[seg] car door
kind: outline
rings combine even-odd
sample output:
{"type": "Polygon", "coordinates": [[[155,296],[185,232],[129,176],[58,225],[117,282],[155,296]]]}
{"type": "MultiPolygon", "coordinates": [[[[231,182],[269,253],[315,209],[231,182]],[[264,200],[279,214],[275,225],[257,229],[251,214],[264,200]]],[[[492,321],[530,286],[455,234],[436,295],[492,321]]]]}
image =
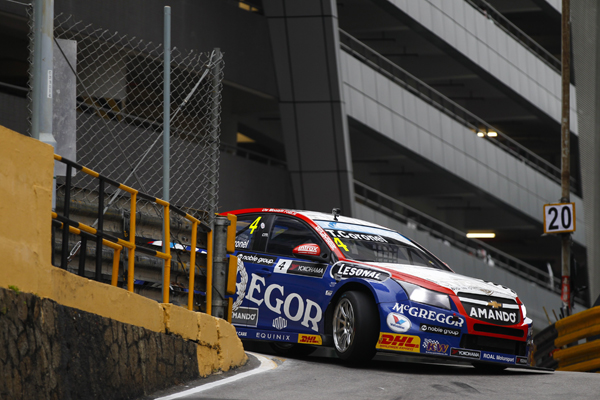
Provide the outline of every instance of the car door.
{"type": "MultiPolygon", "coordinates": [[[[232,324],[237,327],[252,328],[257,327],[259,315],[259,308],[254,304],[250,304],[246,298],[250,277],[260,269],[265,261],[264,257],[259,257],[255,249],[264,249],[264,243],[267,237],[267,225],[270,215],[258,214],[244,214],[237,217],[236,235],[235,246],[236,250],[235,254],[238,258],[238,268],[236,282],[236,294],[234,297],[232,309],[232,324]]],[[[247,338],[247,334],[238,329],[238,336],[247,338]]]]}
{"type": "Polygon", "coordinates": [[[294,254],[293,250],[301,245],[316,244],[329,255],[329,250],[315,232],[304,222],[296,218],[288,216],[277,215],[271,218],[264,252],[259,252],[258,258],[265,260],[250,275],[250,281],[246,297],[248,304],[253,304],[259,307],[258,327],[263,330],[308,333],[314,334],[320,331],[325,308],[327,292],[331,293],[326,273],[329,266],[325,259],[309,259],[305,256],[294,254]]]}

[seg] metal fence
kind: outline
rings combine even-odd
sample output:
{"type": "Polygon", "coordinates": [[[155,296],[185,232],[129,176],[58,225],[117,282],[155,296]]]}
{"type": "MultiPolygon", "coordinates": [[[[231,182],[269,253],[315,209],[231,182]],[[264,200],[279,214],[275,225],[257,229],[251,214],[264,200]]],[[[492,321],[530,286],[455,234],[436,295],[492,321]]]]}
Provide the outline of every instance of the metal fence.
{"type": "MultiPolygon", "coordinates": [[[[57,15],[54,24],[54,58],[62,58],[67,73],[76,77],[75,123],[76,137],[76,161],[113,179],[156,197],[162,197],[163,179],[163,45],[158,44],[92,26],[67,15],[57,15]],[[69,48],[76,48],[75,56],[69,54],[69,48]]],[[[182,50],[175,47],[171,51],[170,202],[207,224],[211,224],[217,207],[221,97],[224,61],[219,49],[206,53],[182,50]]],[[[73,176],[72,200],[97,205],[98,183],[85,174],[79,173],[73,176]]],[[[107,206],[119,209],[124,192],[108,189],[107,206]]],[[[137,207],[140,212],[160,217],[163,211],[141,199],[137,207]]],[[[64,183],[59,176],[56,196],[60,200],[64,183]]],[[[60,74],[55,70],[55,85],[60,74]]],[[[55,129],[55,136],[65,134],[55,129]]],[[[71,154],[60,154],[73,158],[71,154]]]]}

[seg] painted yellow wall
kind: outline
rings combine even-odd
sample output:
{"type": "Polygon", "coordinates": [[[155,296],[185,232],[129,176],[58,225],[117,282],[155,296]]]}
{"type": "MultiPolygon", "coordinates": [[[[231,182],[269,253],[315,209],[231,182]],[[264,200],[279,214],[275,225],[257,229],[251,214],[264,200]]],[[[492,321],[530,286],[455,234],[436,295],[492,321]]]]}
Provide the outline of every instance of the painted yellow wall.
{"type": "Polygon", "coordinates": [[[0,126],[0,209],[0,251],[3,261],[0,265],[0,286],[14,285],[35,293],[49,293],[51,283],[49,266],[51,254],[51,217],[50,213],[52,196],[53,150],[50,146],[0,126]]]}
{"type": "Polygon", "coordinates": [[[61,304],[157,332],[167,332],[199,342],[198,351],[200,373],[203,377],[217,369],[227,370],[231,367],[244,364],[247,359],[240,341],[231,325],[224,321],[205,314],[195,313],[180,307],[159,303],[123,289],[100,283],[72,274],[51,265],[51,193],[54,163],[53,147],[0,126],[0,239],[0,252],[2,259],[0,266],[0,287],[16,286],[19,290],[52,299],[61,304]]]}

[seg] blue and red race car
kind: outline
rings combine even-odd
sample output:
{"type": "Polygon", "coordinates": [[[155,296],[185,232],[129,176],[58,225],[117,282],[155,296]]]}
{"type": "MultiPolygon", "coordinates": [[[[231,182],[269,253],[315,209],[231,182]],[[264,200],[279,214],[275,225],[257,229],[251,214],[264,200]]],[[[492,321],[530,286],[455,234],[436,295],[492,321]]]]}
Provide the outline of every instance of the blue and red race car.
{"type": "Polygon", "coordinates": [[[332,214],[281,209],[257,208],[227,212],[237,216],[236,253],[238,259],[237,292],[233,300],[232,320],[240,338],[269,341],[278,353],[292,355],[308,354],[318,346],[332,346],[341,359],[353,362],[368,360],[378,351],[398,352],[470,362],[478,366],[528,366],[532,340],[532,321],[526,317],[526,310],[514,291],[503,286],[454,273],[447,265],[420,245],[397,232],[369,222],[332,214]]]}

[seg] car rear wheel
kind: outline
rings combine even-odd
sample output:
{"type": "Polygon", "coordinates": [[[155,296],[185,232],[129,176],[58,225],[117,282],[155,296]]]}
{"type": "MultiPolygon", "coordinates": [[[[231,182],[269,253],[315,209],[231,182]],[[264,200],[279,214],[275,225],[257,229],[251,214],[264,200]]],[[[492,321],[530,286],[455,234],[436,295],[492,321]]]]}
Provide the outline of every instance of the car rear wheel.
{"type": "Polygon", "coordinates": [[[294,357],[305,357],[313,353],[317,348],[313,346],[301,344],[288,343],[280,342],[271,342],[270,345],[276,354],[283,356],[294,357]]]}
{"type": "Polygon", "coordinates": [[[334,310],[332,322],[332,329],[335,349],[338,357],[345,361],[352,362],[368,361],[373,357],[376,351],[375,345],[378,338],[379,326],[379,313],[375,304],[371,298],[364,293],[356,291],[348,291],[339,298],[334,310]]]}

